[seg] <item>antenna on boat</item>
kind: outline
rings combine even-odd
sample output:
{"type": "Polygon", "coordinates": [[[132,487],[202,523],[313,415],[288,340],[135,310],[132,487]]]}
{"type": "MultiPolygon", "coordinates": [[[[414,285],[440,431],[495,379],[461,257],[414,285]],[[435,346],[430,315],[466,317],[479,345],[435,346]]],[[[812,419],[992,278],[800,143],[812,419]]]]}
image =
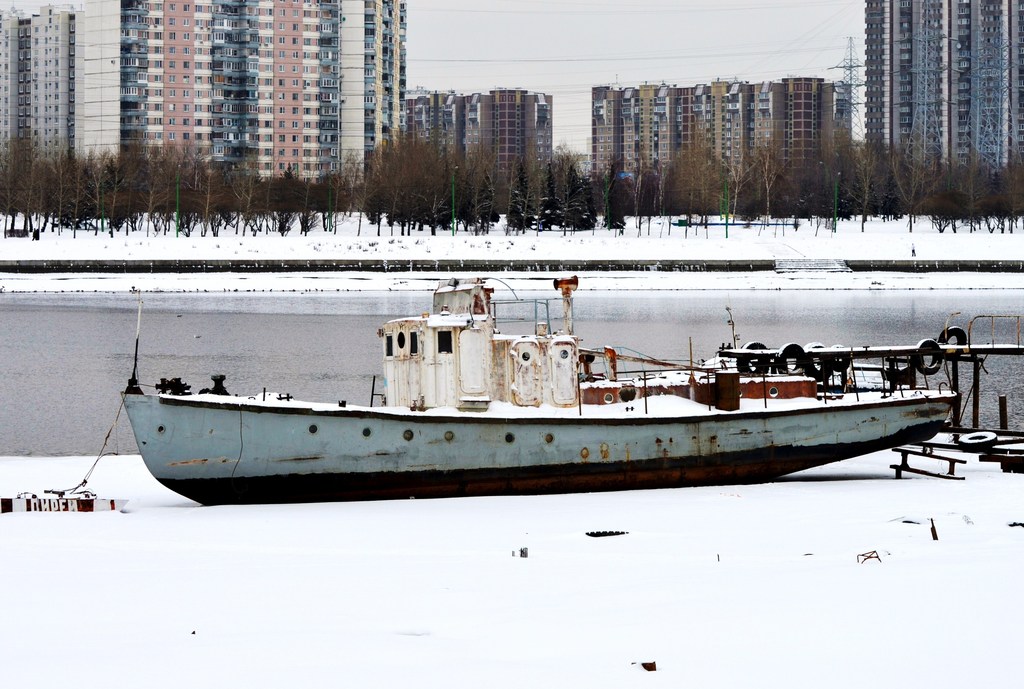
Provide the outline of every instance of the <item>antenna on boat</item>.
{"type": "Polygon", "coordinates": [[[137,321],[133,367],[132,373],[125,390],[125,394],[143,394],[138,382],[138,376],[137,371],[140,334],[141,329],[142,297],[142,290],[137,291],[138,298],[137,321]]]}
{"type": "Polygon", "coordinates": [[[732,346],[734,349],[738,347],[738,337],[735,328],[735,324],[731,308],[728,304],[725,308],[729,315],[727,323],[730,327],[731,331],[732,342],[732,346]]]}
{"type": "Polygon", "coordinates": [[[486,280],[492,280],[501,284],[506,288],[512,293],[514,299],[518,300],[519,298],[512,287],[506,282],[498,278],[492,277],[487,277],[486,280]]]}

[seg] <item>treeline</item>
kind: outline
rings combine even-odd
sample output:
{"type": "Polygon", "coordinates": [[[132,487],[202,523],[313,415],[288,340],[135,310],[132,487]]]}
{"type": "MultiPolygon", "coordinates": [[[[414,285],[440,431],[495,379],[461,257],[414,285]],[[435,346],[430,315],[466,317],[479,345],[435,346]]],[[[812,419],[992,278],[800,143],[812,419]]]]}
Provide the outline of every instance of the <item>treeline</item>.
{"type": "Polygon", "coordinates": [[[115,154],[77,156],[70,152],[45,153],[20,140],[0,146],[0,207],[6,237],[49,231],[138,232],[201,234],[332,231],[339,217],[359,213],[361,233],[470,232],[588,231],[600,227],[641,232],[654,216],[686,217],[692,226],[717,222],[827,224],[839,219],[907,218],[910,232],[921,217],[940,232],[962,229],[1013,232],[1024,214],[1024,163],[1018,160],[995,170],[974,159],[949,163],[848,139],[835,140],[808,161],[788,162],[777,147],[765,146],[724,163],[707,143],[698,142],[682,149],[668,165],[642,162],[630,170],[618,164],[589,172],[584,157],[560,147],[547,165],[525,158],[510,166],[498,166],[494,152],[480,149],[458,156],[428,141],[409,138],[377,151],[365,162],[349,159],[338,172],[316,180],[301,179],[290,171],[272,177],[252,164],[228,169],[215,163],[200,148],[130,146],[115,154]]]}

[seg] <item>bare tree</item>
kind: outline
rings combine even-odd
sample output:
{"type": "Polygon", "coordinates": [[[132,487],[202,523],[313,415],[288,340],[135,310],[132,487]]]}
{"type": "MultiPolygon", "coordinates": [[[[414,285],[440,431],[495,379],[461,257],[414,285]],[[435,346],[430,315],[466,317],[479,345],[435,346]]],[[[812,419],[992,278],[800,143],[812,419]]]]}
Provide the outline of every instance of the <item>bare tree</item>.
{"type": "Polygon", "coordinates": [[[911,142],[906,148],[890,150],[890,164],[893,182],[904,210],[909,215],[908,228],[912,234],[915,218],[920,212],[920,204],[929,194],[930,188],[936,175],[936,165],[933,159],[922,154],[920,148],[911,142]]]}
{"type": "Polygon", "coordinates": [[[731,205],[731,215],[736,216],[741,196],[746,185],[750,179],[753,168],[749,157],[745,152],[741,151],[726,158],[725,163],[727,176],[729,181],[727,202],[731,205]]]}
{"type": "Polygon", "coordinates": [[[778,142],[773,139],[757,145],[754,151],[752,168],[756,170],[764,195],[764,224],[766,225],[771,222],[771,202],[778,183],[785,173],[786,165],[784,157],[778,142]]]}
{"type": "Polygon", "coordinates": [[[147,178],[140,191],[142,197],[141,205],[153,229],[157,234],[166,232],[171,222],[173,210],[172,200],[175,192],[175,184],[168,181],[175,180],[178,173],[178,149],[174,147],[157,147],[153,146],[146,149],[146,160],[147,178]]]}
{"type": "Polygon", "coordinates": [[[24,140],[24,145],[18,147],[19,191],[19,204],[24,219],[25,229],[36,237],[41,228],[37,227],[35,223],[38,216],[44,213],[45,199],[47,192],[44,176],[45,170],[42,164],[41,156],[36,146],[28,140],[24,140]]]}
{"type": "Polygon", "coordinates": [[[241,228],[243,235],[249,231],[255,236],[260,228],[259,221],[259,194],[261,190],[261,181],[254,158],[250,157],[241,166],[230,173],[229,182],[230,188],[235,198],[236,206],[236,223],[235,227],[236,235],[241,228]]]}
{"type": "Polygon", "coordinates": [[[464,161],[467,185],[465,193],[467,200],[467,220],[474,234],[488,233],[494,218],[495,206],[494,174],[496,166],[496,157],[493,149],[477,146],[468,151],[464,161]]]}
{"type": "Polygon", "coordinates": [[[1015,227],[1024,213],[1024,163],[1020,156],[1016,155],[1011,158],[1004,173],[1004,183],[1007,200],[1007,211],[1008,217],[1007,222],[1010,233],[1013,233],[1015,227]]]}
{"type": "Polygon", "coordinates": [[[981,200],[989,194],[990,187],[989,183],[990,171],[976,152],[972,150],[965,161],[957,167],[956,173],[955,187],[964,194],[964,210],[970,233],[980,229],[982,223],[979,205],[981,200]]]}
{"type": "Polygon", "coordinates": [[[864,232],[867,218],[871,211],[875,195],[875,187],[878,182],[881,154],[878,146],[874,142],[855,142],[851,148],[851,181],[848,191],[856,202],[861,220],[861,231],[864,232]]]}
{"type": "Polygon", "coordinates": [[[711,215],[716,214],[721,210],[718,202],[721,197],[723,172],[721,162],[712,147],[707,132],[699,129],[693,137],[679,152],[674,158],[669,171],[669,197],[674,199],[678,210],[689,217],[696,216],[699,224],[706,226],[711,215]]]}

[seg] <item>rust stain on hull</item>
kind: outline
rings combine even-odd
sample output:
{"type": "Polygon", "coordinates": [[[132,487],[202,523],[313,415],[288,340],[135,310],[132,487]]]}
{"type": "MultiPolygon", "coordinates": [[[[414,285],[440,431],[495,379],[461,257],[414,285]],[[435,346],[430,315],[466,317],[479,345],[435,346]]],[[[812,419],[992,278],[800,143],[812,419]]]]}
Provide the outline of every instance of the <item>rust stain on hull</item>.
{"type": "Polygon", "coordinates": [[[199,459],[183,460],[181,461],[171,462],[166,466],[173,467],[198,466],[207,464],[209,460],[204,458],[199,459]]]}

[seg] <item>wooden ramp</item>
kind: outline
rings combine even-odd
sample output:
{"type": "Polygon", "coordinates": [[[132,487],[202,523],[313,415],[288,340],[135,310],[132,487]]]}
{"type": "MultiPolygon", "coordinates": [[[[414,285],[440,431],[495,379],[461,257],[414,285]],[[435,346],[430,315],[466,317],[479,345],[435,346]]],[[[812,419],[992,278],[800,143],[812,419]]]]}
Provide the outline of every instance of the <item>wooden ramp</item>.
{"type": "Polygon", "coordinates": [[[964,477],[954,475],[956,464],[966,464],[967,460],[959,457],[949,456],[949,452],[976,456],[980,462],[999,463],[1004,473],[1024,473],[1024,433],[1017,431],[955,428],[949,430],[950,440],[945,442],[933,440],[896,447],[891,450],[901,455],[901,463],[889,465],[895,470],[897,479],[901,478],[904,472],[946,479],[963,480],[964,477]],[[943,473],[909,466],[910,457],[919,457],[947,462],[948,470],[943,473]]]}
{"type": "Polygon", "coordinates": [[[889,465],[895,471],[895,479],[901,479],[904,472],[951,480],[964,480],[965,476],[955,476],[955,467],[959,464],[967,464],[966,460],[958,457],[954,457],[944,454],[936,454],[935,449],[955,450],[957,446],[951,446],[946,443],[934,443],[926,441],[918,444],[897,447],[892,449],[901,455],[901,463],[889,465]],[[921,457],[948,462],[948,470],[944,473],[932,471],[910,466],[908,462],[910,457],[921,457]]]}

